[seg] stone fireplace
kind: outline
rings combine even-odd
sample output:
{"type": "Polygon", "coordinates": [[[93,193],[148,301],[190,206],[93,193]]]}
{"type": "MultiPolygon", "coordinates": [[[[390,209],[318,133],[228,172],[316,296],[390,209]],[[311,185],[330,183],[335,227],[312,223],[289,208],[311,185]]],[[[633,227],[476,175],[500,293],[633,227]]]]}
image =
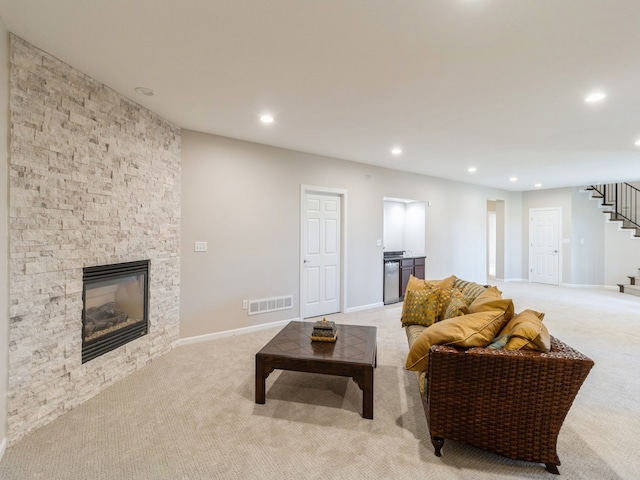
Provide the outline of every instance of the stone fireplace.
{"type": "Polygon", "coordinates": [[[179,335],[181,148],[181,129],[117,92],[11,34],[10,39],[10,87],[9,286],[10,303],[7,414],[7,439],[9,445],[72,409],[171,350],[179,335]],[[103,266],[124,266],[124,273],[116,283],[115,277],[96,279],[103,266]],[[127,270],[143,259],[148,271],[127,270]],[[95,352],[91,352],[99,342],[104,344],[95,352]]]}
{"type": "Polygon", "coordinates": [[[83,268],[83,312],[82,335],[82,364],[147,334],[148,330],[148,274],[149,260],[83,268]]]}

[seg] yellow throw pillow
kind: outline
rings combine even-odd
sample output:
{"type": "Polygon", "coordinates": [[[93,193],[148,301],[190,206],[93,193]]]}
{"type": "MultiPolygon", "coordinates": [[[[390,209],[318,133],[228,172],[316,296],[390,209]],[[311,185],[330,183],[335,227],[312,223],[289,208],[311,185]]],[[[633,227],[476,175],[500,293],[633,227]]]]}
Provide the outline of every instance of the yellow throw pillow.
{"type": "Polygon", "coordinates": [[[464,296],[461,291],[457,289],[452,289],[450,297],[449,302],[446,307],[443,319],[453,318],[458,316],[465,315],[469,313],[468,306],[464,296]]]}
{"type": "Polygon", "coordinates": [[[508,321],[514,316],[514,307],[512,299],[503,299],[500,291],[494,285],[485,289],[485,291],[481,294],[469,305],[468,309],[470,314],[486,311],[497,310],[505,312],[506,320],[508,321]]]}
{"type": "Polygon", "coordinates": [[[411,290],[429,290],[434,288],[438,288],[442,290],[451,290],[453,286],[456,276],[451,276],[441,280],[429,280],[419,279],[411,274],[406,288],[405,293],[411,290]]]}
{"type": "Polygon", "coordinates": [[[441,280],[425,280],[426,284],[447,291],[453,289],[453,285],[456,278],[454,275],[441,280]]]}
{"type": "Polygon", "coordinates": [[[438,320],[440,289],[434,289],[432,290],[411,290],[407,291],[404,301],[402,318],[401,319],[403,327],[410,325],[417,325],[430,326],[438,320]]]}
{"type": "Polygon", "coordinates": [[[429,352],[432,345],[449,345],[459,347],[486,347],[508,321],[505,311],[494,310],[492,311],[484,311],[443,320],[432,325],[424,330],[412,345],[407,358],[406,365],[407,370],[422,371],[427,370],[429,357],[429,352]]]}
{"type": "Polygon", "coordinates": [[[501,331],[500,336],[507,336],[508,340],[504,348],[507,350],[518,350],[522,349],[546,352],[550,351],[550,335],[546,327],[542,322],[545,314],[527,309],[513,317],[501,331]]]}
{"type": "Polygon", "coordinates": [[[430,291],[434,289],[434,287],[426,285],[425,280],[419,279],[415,276],[411,275],[407,284],[405,291],[401,317],[401,321],[407,313],[408,304],[407,299],[410,291],[430,291]]]}
{"type": "Polygon", "coordinates": [[[426,283],[440,289],[441,293],[439,299],[438,316],[436,321],[444,320],[447,308],[450,302],[451,296],[453,290],[453,286],[456,276],[451,276],[441,280],[427,280],[426,283]]]}
{"type": "MultiPolygon", "coordinates": [[[[444,292],[446,292],[452,289],[454,281],[456,277],[452,276],[446,278],[442,280],[423,280],[411,275],[407,284],[405,291],[405,301],[403,305],[402,315],[401,319],[405,317],[406,311],[406,299],[408,292],[416,290],[425,290],[430,291],[435,289],[439,289],[444,292]]],[[[439,298],[440,304],[440,309],[436,321],[441,320],[444,316],[448,299],[444,300],[446,293],[439,298]],[[443,301],[447,302],[443,306],[443,301]]]]}
{"type": "Polygon", "coordinates": [[[422,279],[418,279],[418,278],[412,275],[410,275],[409,281],[408,281],[405,292],[405,296],[408,291],[413,290],[426,290],[427,288],[426,282],[422,279]]]}

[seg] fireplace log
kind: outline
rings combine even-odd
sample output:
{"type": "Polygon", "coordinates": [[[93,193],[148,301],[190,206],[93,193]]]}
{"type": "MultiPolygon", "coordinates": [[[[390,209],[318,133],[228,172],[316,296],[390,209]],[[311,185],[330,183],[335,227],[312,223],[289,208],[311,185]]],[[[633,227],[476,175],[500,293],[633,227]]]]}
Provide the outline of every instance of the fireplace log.
{"type": "Polygon", "coordinates": [[[128,317],[126,313],[116,309],[114,302],[109,302],[97,307],[88,308],[85,314],[85,337],[89,336],[94,332],[106,329],[127,321],[128,317]]]}

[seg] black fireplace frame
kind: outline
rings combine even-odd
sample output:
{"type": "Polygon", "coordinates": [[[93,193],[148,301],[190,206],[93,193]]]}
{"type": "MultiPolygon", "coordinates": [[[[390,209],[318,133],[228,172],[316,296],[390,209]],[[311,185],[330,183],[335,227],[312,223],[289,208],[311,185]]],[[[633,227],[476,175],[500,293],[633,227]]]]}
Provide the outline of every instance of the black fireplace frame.
{"type": "Polygon", "coordinates": [[[82,318],[82,364],[130,342],[148,333],[149,288],[149,260],[141,260],[116,264],[87,267],[83,268],[83,284],[82,299],[83,303],[82,318]],[[135,324],[123,327],[113,332],[89,341],[85,341],[85,325],[86,291],[92,284],[115,278],[143,274],[144,282],[144,318],[135,324]]]}

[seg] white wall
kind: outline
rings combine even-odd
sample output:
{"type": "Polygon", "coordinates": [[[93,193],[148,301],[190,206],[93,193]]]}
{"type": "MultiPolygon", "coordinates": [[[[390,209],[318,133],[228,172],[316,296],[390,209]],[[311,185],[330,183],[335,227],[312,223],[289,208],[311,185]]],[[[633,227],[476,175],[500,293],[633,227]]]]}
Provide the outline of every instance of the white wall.
{"type": "Polygon", "coordinates": [[[420,256],[424,255],[425,249],[425,239],[424,235],[425,229],[425,202],[412,202],[405,205],[405,249],[411,256],[420,256]]]}
{"type": "MultiPolygon", "coordinates": [[[[606,216],[598,206],[598,202],[590,198],[589,194],[581,191],[574,187],[571,191],[572,197],[572,241],[571,245],[572,271],[571,276],[573,284],[592,285],[605,285],[604,273],[605,269],[604,253],[605,249],[605,234],[602,226],[606,216]]],[[[637,243],[638,249],[640,249],[640,242],[637,243]]]]}
{"type": "Polygon", "coordinates": [[[383,235],[383,242],[384,250],[388,252],[395,251],[405,251],[405,204],[400,202],[384,200],[384,209],[383,224],[384,228],[383,235]]]}
{"type": "Polygon", "coordinates": [[[7,177],[9,148],[8,144],[9,90],[9,34],[4,24],[0,18],[0,345],[0,460],[3,454],[6,443],[7,427],[7,409],[6,404],[8,385],[8,266],[7,262],[8,256],[8,181],[7,177]]]}
{"type": "Polygon", "coordinates": [[[385,251],[405,251],[409,254],[415,256],[420,256],[424,255],[425,247],[425,202],[404,202],[384,200],[384,213],[383,217],[384,221],[383,244],[385,251]]]}
{"type": "MultiPolygon", "coordinates": [[[[293,318],[299,315],[300,185],[311,185],[348,190],[347,261],[347,310],[382,304],[383,294],[383,250],[375,242],[383,237],[383,197],[404,198],[433,202],[426,209],[425,234],[426,274],[428,278],[442,278],[453,274],[469,280],[486,282],[486,199],[499,197],[520,212],[520,193],[502,191],[329,158],[190,131],[183,130],[182,145],[181,300],[180,338],[186,338],[293,318]],[[294,295],[294,309],[249,317],[242,309],[242,301],[281,295],[294,295]],[[194,241],[208,241],[208,253],[198,253],[193,251],[194,241]]],[[[507,259],[514,276],[520,277],[518,256],[507,259]]],[[[514,230],[509,240],[519,246],[521,239],[514,230]]],[[[507,221],[510,229],[512,220],[509,215],[507,221]]]]}

